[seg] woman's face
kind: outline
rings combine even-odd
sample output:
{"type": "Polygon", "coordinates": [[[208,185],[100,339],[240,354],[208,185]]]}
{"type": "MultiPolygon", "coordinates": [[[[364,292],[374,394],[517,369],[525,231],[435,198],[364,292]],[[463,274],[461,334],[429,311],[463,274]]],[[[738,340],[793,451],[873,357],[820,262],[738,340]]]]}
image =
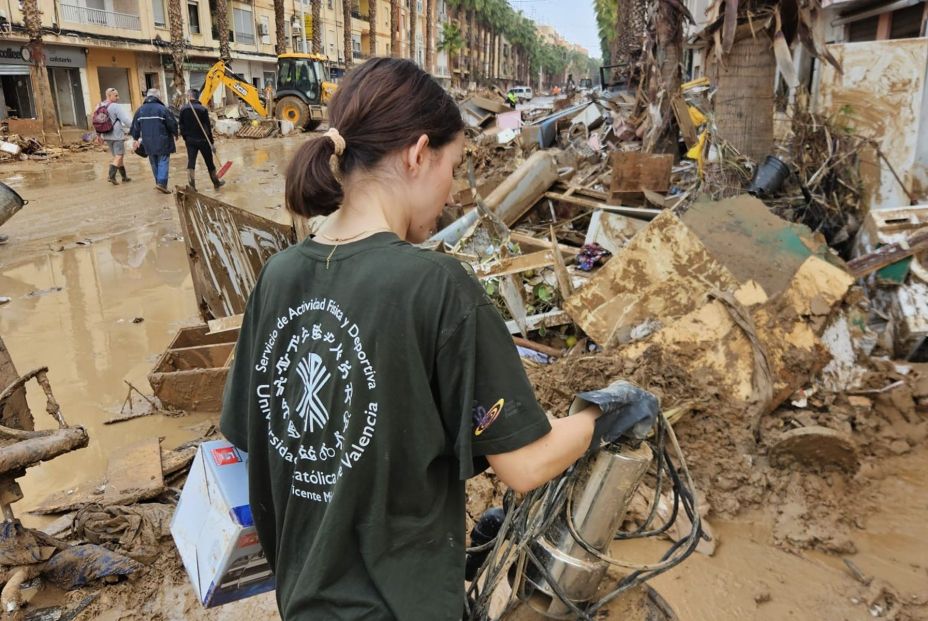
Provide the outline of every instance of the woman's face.
{"type": "Polygon", "coordinates": [[[450,196],[454,170],[461,162],[463,157],[464,135],[461,131],[452,142],[437,150],[427,149],[422,161],[420,172],[413,181],[409,190],[410,216],[406,239],[413,243],[423,242],[436,232],[436,225],[444,207],[450,196]]]}

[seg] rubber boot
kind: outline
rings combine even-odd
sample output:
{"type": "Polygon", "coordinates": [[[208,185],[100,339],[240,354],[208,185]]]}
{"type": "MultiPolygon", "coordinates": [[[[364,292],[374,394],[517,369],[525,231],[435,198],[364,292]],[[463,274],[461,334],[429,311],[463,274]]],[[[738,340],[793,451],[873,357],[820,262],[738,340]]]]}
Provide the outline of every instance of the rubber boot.
{"type": "Polygon", "coordinates": [[[118,185],[118,182],[116,178],[117,168],[116,166],[111,164],[109,167],[108,176],[108,181],[114,185],[118,185]]]}
{"type": "Polygon", "coordinates": [[[196,190],[195,179],[195,169],[187,169],[188,182],[187,185],[190,189],[196,190]]]}
{"type": "Polygon", "coordinates": [[[122,179],[122,182],[131,182],[132,180],[133,179],[129,178],[126,171],[125,166],[119,166],[118,169],[122,179]]]}
{"type": "Polygon", "coordinates": [[[212,182],[215,189],[218,189],[225,185],[225,181],[218,178],[215,170],[209,171],[210,178],[212,182]]]}

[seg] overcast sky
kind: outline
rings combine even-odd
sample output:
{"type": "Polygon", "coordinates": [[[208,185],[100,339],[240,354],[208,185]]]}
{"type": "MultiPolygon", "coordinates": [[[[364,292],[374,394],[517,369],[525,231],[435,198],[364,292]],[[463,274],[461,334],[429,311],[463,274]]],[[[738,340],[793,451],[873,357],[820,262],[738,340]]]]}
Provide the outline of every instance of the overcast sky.
{"type": "Polygon", "coordinates": [[[551,25],[565,38],[570,41],[586,48],[592,57],[597,57],[601,55],[593,7],[593,0],[509,0],[510,4],[517,10],[521,10],[526,16],[539,23],[551,25]]]}

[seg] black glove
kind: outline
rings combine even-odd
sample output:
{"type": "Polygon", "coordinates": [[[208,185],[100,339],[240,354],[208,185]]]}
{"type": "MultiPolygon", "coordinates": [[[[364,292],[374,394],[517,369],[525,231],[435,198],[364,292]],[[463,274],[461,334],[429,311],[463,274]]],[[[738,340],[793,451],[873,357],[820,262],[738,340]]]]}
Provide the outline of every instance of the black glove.
{"type": "Polygon", "coordinates": [[[660,412],[659,400],[651,393],[627,381],[619,380],[603,389],[580,393],[576,397],[570,408],[569,413],[574,414],[592,404],[600,408],[602,415],[595,421],[592,441],[590,447],[591,452],[597,450],[605,443],[611,443],[624,436],[632,439],[643,440],[650,434],[660,412]]]}

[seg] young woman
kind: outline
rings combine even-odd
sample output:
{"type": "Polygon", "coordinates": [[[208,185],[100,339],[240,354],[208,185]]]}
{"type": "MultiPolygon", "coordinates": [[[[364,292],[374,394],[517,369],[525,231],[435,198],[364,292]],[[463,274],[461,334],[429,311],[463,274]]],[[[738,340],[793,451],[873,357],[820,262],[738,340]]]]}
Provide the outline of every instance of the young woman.
{"type": "Polygon", "coordinates": [[[535,399],[507,329],[468,266],[450,256],[422,250],[408,243],[427,240],[450,192],[453,170],[462,159],[463,123],[455,102],[433,79],[410,61],[378,58],[367,61],[343,80],[329,107],[331,130],[301,146],[286,172],[287,208],[302,216],[329,215],[317,235],[270,258],[250,297],[226,390],[221,429],[229,440],[249,454],[250,502],[259,536],[277,579],[277,600],[283,619],[460,620],[463,608],[465,480],[491,466],[502,481],[517,491],[528,491],[561,473],[600,439],[612,423],[608,392],[593,405],[567,418],[549,421],[535,399]]]}

